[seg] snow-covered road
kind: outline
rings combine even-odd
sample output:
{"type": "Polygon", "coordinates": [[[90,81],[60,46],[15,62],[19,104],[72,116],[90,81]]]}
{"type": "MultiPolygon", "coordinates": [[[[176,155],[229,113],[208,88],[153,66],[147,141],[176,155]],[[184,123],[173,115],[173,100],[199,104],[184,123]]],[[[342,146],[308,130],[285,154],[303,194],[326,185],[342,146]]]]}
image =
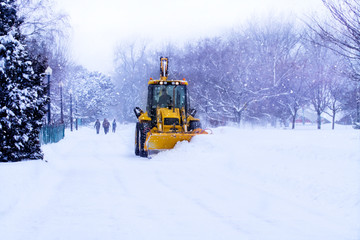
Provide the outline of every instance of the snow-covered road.
{"type": "Polygon", "coordinates": [[[66,138],[59,143],[43,146],[47,162],[40,161],[0,164],[0,239],[158,239],[170,240],[179,239],[249,239],[258,240],[301,239],[354,240],[360,237],[360,133],[347,128],[334,131],[326,130],[321,131],[305,129],[295,131],[268,129],[247,130],[228,127],[215,129],[213,135],[196,137],[191,143],[179,143],[173,150],[160,153],[151,159],[136,158],[133,153],[133,143],[134,125],[121,125],[116,133],[96,135],[94,129],[84,127],[78,131],[66,133],[66,138]]]}

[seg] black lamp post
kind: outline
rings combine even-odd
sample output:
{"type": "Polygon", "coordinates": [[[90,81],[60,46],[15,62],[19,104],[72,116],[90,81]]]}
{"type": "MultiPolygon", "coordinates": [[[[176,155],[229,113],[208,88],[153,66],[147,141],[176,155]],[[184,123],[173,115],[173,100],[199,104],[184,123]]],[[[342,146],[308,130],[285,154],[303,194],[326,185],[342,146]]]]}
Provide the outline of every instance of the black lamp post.
{"type": "Polygon", "coordinates": [[[60,90],[60,112],[61,110],[60,115],[60,119],[62,125],[64,123],[63,116],[63,83],[61,80],[59,84],[60,90]]]}
{"type": "Polygon", "coordinates": [[[69,92],[70,94],[70,130],[73,131],[73,114],[72,110],[73,112],[72,105],[72,92],[71,88],[69,92]]]}
{"type": "MultiPolygon", "coordinates": [[[[357,86],[356,97],[356,106],[357,104],[356,111],[356,118],[357,124],[360,125],[360,81],[359,81],[357,86]]],[[[360,126],[357,126],[359,127],[360,127],[360,126]]]]}
{"type": "Polygon", "coordinates": [[[50,97],[50,77],[52,73],[52,69],[48,66],[46,70],[45,71],[46,76],[47,74],[48,82],[48,95],[49,99],[48,104],[48,114],[47,112],[48,118],[48,124],[52,123],[51,122],[51,118],[50,105],[51,98],[50,97]]]}
{"type": "Polygon", "coordinates": [[[77,110],[78,98],[79,97],[75,96],[75,129],[78,130],[78,123],[77,110]]]}

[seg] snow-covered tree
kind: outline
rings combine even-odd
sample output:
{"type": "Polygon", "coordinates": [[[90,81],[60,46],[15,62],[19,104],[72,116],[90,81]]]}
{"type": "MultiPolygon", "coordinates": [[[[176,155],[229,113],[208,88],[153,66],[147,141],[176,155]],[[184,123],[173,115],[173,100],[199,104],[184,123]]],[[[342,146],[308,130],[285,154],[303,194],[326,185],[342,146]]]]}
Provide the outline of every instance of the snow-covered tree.
{"type": "MultiPolygon", "coordinates": [[[[231,121],[239,124],[242,121],[263,124],[281,122],[287,126],[291,121],[294,129],[297,115],[299,109],[312,105],[319,117],[319,128],[321,115],[330,108],[340,112],[339,102],[346,102],[347,111],[351,112],[352,105],[345,99],[337,99],[335,105],[329,106],[332,94],[330,87],[335,85],[334,89],[341,90],[336,85],[338,75],[334,73],[333,68],[339,65],[339,55],[332,54],[323,47],[329,44],[325,41],[320,44],[302,39],[307,30],[291,21],[279,21],[270,17],[266,23],[252,22],[242,28],[220,37],[203,38],[186,44],[179,48],[169,44],[154,53],[148,50],[148,45],[138,42],[120,45],[116,50],[115,58],[116,72],[114,78],[121,100],[121,111],[125,120],[135,120],[133,116],[133,107],[138,106],[143,107],[146,101],[147,81],[149,77],[158,77],[158,57],[163,56],[168,56],[170,61],[169,72],[170,79],[186,78],[189,83],[189,93],[192,107],[196,109],[201,117],[212,122],[211,124],[224,123],[231,121]]],[[[353,91],[353,84],[346,89],[347,93],[353,91]]],[[[353,79],[359,79],[355,73],[353,79]]],[[[360,114],[351,114],[355,117],[360,114]]]]}
{"type": "Polygon", "coordinates": [[[291,24],[283,25],[277,23],[263,26],[259,25],[251,25],[247,29],[235,32],[228,38],[221,38],[217,37],[204,39],[192,44],[188,44],[184,49],[181,59],[178,63],[183,74],[189,81],[190,93],[199,112],[206,114],[206,118],[222,122],[230,120],[239,124],[242,119],[254,122],[261,122],[264,118],[279,117],[286,119],[290,116],[288,111],[279,110],[277,116],[275,111],[280,109],[280,103],[275,101],[285,95],[290,94],[289,81],[295,77],[297,56],[296,46],[299,40],[298,35],[294,32],[291,24]]]}
{"type": "Polygon", "coordinates": [[[18,16],[23,20],[19,30],[24,38],[23,44],[24,43],[27,51],[32,60],[32,66],[35,73],[43,73],[47,67],[51,67],[52,71],[50,88],[51,96],[51,113],[53,122],[57,123],[61,122],[60,116],[59,118],[61,106],[60,85],[64,81],[70,58],[68,52],[68,35],[70,28],[67,15],[61,12],[56,9],[54,0],[16,0],[18,12],[18,16]]]}
{"type": "Polygon", "coordinates": [[[300,42],[300,35],[295,26],[292,22],[288,21],[279,22],[279,20],[269,19],[266,23],[260,24],[252,23],[245,31],[246,40],[249,42],[250,47],[248,51],[253,62],[247,74],[251,80],[251,85],[257,86],[258,90],[257,98],[254,101],[252,108],[253,109],[252,117],[261,121],[266,119],[274,124],[279,121],[288,126],[288,122],[291,112],[287,105],[293,100],[289,97],[292,92],[292,83],[297,80],[299,71],[297,67],[301,66],[299,56],[300,42]]]}
{"type": "Polygon", "coordinates": [[[21,22],[18,18],[14,0],[0,0],[0,84],[0,129],[1,133],[0,138],[0,159],[3,161],[18,161],[26,158],[35,159],[42,158],[42,153],[40,148],[39,135],[42,123],[41,121],[45,113],[44,109],[44,105],[46,101],[44,97],[44,91],[41,85],[41,77],[33,71],[31,60],[26,51],[24,46],[21,42],[22,37],[19,30],[21,22]]]}
{"type": "Polygon", "coordinates": [[[65,114],[69,117],[70,101],[70,93],[71,91],[73,113],[73,117],[82,119],[86,122],[91,122],[99,118],[111,117],[116,116],[115,107],[118,102],[115,86],[112,82],[110,77],[98,72],[91,72],[80,66],[73,66],[69,72],[68,81],[64,83],[64,96],[66,109],[65,114]]]}

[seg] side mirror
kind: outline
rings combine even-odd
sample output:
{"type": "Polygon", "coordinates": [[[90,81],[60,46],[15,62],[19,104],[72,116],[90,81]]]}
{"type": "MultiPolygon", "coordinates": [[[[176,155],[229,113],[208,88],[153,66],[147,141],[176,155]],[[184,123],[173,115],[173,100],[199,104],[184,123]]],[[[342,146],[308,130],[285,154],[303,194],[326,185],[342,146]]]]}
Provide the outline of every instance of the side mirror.
{"type": "Polygon", "coordinates": [[[189,109],[189,114],[193,117],[195,117],[197,111],[194,109],[189,109]]]}
{"type": "Polygon", "coordinates": [[[134,110],[134,112],[137,118],[139,118],[140,115],[144,113],[143,112],[139,107],[135,107],[134,110]]]}

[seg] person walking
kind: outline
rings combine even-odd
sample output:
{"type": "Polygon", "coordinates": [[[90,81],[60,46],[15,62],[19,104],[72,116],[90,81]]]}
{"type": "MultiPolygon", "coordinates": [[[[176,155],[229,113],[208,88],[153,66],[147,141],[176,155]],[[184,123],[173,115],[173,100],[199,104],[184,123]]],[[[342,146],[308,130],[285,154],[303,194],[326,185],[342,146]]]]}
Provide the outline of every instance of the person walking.
{"type": "Polygon", "coordinates": [[[96,133],[99,134],[101,124],[98,118],[95,123],[94,128],[96,128],[96,133]]]}
{"type": "Polygon", "coordinates": [[[116,124],[117,126],[116,121],[116,119],[114,119],[112,123],[112,132],[115,133],[116,129],[116,124]]]}
{"type": "Polygon", "coordinates": [[[110,124],[108,120],[105,118],[103,122],[104,133],[107,134],[109,131],[110,124]]]}

